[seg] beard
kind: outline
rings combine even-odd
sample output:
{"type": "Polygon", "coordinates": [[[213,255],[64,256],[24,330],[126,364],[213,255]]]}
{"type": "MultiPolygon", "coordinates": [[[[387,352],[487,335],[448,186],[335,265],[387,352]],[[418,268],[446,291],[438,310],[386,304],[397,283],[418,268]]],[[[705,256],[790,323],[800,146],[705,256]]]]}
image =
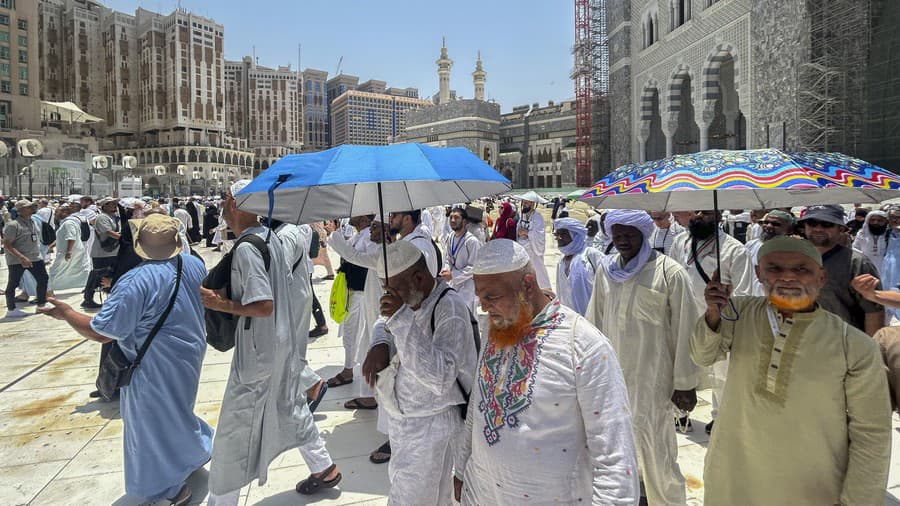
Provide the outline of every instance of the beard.
{"type": "Polygon", "coordinates": [[[517,303],[518,309],[515,318],[498,323],[493,319],[489,319],[489,341],[501,349],[513,346],[519,343],[526,333],[530,330],[533,317],[531,313],[532,308],[520,293],[517,298],[517,303]]]}
{"type": "Polygon", "coordinates": [[[408,306],[411,307],[416,307],[420,306],[425,297],[424,292],[418,289],[411,289],[408,296],[409,300],[403,302],[408,306]]]}
{"type": "Polygon", "coordinates": [[[870,233],[871,233],[875,236],[880,236],[886,233],[887,227],[886,225],[874,225],[870,224],[868,225],[869,229],[870,233]]]}
{"type": "Polygon", "coordinates": [[[765,229],[763,229],[762,236],[763,241],[767,241],[779,235],[776,232],[772,231],[771,232],[765,229]]]}
{"type": "Polygon", "coordinates": [[[816,299],[816,294],[811,292],[806,286],[790,287],[783,287],[763,282],[764,287],[767,299],[777,308],[783,310],[793,312],[805,310],[813,306],[816,299]]]}
{"type": "Polygon", "coordinates": [[[465,223],[459,223],[459,224],[455,226],[451,224],[450,227],[452,231],[457,232],[463,229],[465,225],[463,224],[465,223]]]}
{"type": "Polygon", "coordinates": [[[713,222],[709,222],[694,220],[689,223],[689,231],[692,237],[702,240],[712,236],[716,228],[716,224],[713,222]]]}
{"type": "Polygon", "coordinates": [[[388,230],[390,235],[393,236],[395,236],[400,233],[400,228],[396,227],[390,227],[388,230]]]}
{"type": "Polygon", "coordinates": [[[529,213],[533,210],[533,206],[523,204],[522,207],[522,213],[525,214],[529,213]]]}

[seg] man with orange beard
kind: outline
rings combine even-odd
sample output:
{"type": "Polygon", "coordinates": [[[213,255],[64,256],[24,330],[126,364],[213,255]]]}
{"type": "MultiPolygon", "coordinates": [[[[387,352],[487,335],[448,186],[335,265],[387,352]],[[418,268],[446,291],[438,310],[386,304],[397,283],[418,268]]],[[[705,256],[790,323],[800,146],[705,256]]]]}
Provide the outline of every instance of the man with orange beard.
{"type": "Polygon", "coordinates": [[[638,500],[637,466],[626,387],[615,354],[608,340],[588,321],[541,290],[527,251],[515,241],[494,239],[481,248],[473,270],[476,294],[489,318],[488,338],[478,363],[469,404],[466,429],[455,464],[456,493],[463,505],[486,504],[494,505],[553,504],[634,505],[638,500]]]}
{"type": "Polygon", "coordinates": [[[698,320],[691,342],[692,357],[698,365],[709,365],[729,354],[731,358],[716,430],[712,433],[705,462],[705,504],[776,505],[871,505],[883,503],[890,461],[891,417],[887,384],[880,353],[872,339],[837,316],[820,308],[816,301],[827,280],[821,255],[811,241],[782,236],[766,241],[759,250],[756,273],[765,288],[766,297],[737,297],[732,300],[741,318],[724,322],[720,312],[732,298],[728,286],[713,278],[705,287],[706,313],[698,320]]]}

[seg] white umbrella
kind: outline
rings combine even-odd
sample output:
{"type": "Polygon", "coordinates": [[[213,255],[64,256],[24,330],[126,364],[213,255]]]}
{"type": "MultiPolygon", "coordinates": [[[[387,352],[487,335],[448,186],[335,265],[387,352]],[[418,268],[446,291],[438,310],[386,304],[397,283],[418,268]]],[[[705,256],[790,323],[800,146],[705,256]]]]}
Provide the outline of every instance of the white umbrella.
{"type": "Polygon", "coordinates": [[[512,196],[512,198],[520,200],[528,201],[539,204],[544,204],[549,201],[545,199],[532,190],[520,195],[516,195],[512,196]]]}

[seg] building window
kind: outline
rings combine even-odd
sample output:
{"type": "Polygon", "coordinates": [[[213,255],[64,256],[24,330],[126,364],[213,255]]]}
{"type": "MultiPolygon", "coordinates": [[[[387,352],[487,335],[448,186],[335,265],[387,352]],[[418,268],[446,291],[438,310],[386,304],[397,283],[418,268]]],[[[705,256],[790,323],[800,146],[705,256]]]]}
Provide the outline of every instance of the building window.
{"type": "Polygon", "coordinates": [[[670,31],[675,29],[681,26],[691,19],[691,0],[670,0],[670,31]]]}
{"type": "Polygon", "coordinates": [[[18,20],[18,28],[22,30],[27,30],[27,20],[18,20]]]}
{"type": "Polygon", "coordinates": [[[9,22],[10,20],[8,15],[4,14],[0,14],[0,25],[9,26],[9,22]]]}
{"type": "Polygon", "coordinates": [[[9,60],[9,47],[5,46],[0,46],[0,59],[7,60],[9,60]]]}
{"type": "Polygon", "coordinates": [[[25,36],[20,36],[22,35],[18,36],[18,42],[19,46],[23,47],[27,46],[27,37],[25,36]]]}
{"type": "Polygon", "coordinates": [[[15,0],[0,0],[0,7],[10,9],[15,9],[15,0]]]}
{"type": "Polygon", "coordinates": [[[20,84],[19,89],[20,87],[20,95],[27,96],[28,94],[28,84],[20,84]]]}
{"type": "Polygon", "coordinates": [[[27,50],[19,50],[19,54],[18,61],[21,63],[27,63],[28,60],[27,55],[28,55],[27,50]]]}
{"type": "Polygon", "coordinates": [[[4,31],[0,31],[0,42],[3,42],[8,43],[10,39],[9,34],[9,32],[4,31]]]}
{"type": "Polygon", "coordinates": [[[10,120],[9,118],[11,114],[11,103],[8,101],[0,101],[0,128],[10,128],[11,126],[10,120]]]}
{"type": "Polygon", "coordinates": [[[5,93],[10,93],[10,89],[11,85],[10,81],[6,80],[0,80],[0,92],[5,93]]]}
{"type": "Polygon", "coordinates": [[[19,69],[19,80],[22,81],[27,81],[28,79],[28,67],[20,66],[19,69]]]}
{"type": "Polygon", "coordinates": [[[716,3],[720,2],[718,1],[720,0],[706,0],[706,6],[709,7],[710,7],[716,3]]]}
{"type": "Polygon", "coordinates": [[[0,63],[0,77],[10,78],[10,64],[6,63],[0,63]]]}

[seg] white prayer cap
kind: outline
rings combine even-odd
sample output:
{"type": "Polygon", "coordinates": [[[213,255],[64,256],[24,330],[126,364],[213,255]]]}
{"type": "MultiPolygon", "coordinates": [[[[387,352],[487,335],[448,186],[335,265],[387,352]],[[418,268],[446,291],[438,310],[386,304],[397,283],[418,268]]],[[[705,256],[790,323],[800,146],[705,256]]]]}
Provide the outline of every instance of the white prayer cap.
{"type": "Polygon", "coordinates": [[[487,275],[498,274],[517,271],[529,264],[530,260],[528,253],[522,246],[515,241],[507,239],[492,239],[479,249],[474,267],[473,274],[478,275],[487,275]]]}
{"type": "Polygon", "coordinates": [[[245,188],[252,181],[248,179],[242,179],[233,183],[230,187],[230,192],[232,196],[236,195],[240,191],[245,188]]]}
{"type": "MultiPolygon", "coordinates": [[[[410,242],[401,240],[387,246],[387,274],[392,277],[402,273],[416,264],[423,255],[420,249],[410,242]]],[[[384,253],[383,248],[379,248],[378,269],[378,274],[381,279],[386,279],[384,253]]]]}

